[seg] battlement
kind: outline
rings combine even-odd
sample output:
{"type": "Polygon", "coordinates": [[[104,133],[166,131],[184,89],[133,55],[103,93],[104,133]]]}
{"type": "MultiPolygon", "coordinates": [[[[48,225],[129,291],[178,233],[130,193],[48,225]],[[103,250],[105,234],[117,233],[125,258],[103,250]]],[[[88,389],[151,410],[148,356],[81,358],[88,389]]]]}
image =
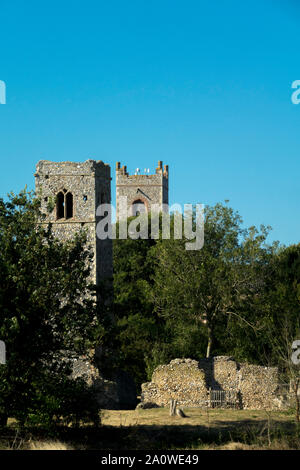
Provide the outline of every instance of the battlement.
{"type": "Polygon", "coordinates": [[[116,165],[116,171],[117,175],[121,175],[128,176],[130,175],[127,173],[127,166],[123,165],[125,166],[121,167],[121,163],[119,162],[117,162],[116,165]]]}
{"type": "Polygon", "coordinates": [[[125,165],[121,167],[121,162],[116,162],[116,190],[117,196],[116,200],[117,206],[117,218],[124,218],[128,216],[133,215],[141,211],[151,211],[153,207],[158,205],[161,211],[164,204],[168,204],[168,185],[169,169],[167,164],[163,166],[163,162],[159,161],[154,174],[150,174],[146,172],[142,175],[139,170],[134,173],[136,174],[129,174],[125,165]],[[127,196],[127,213],[120,213],[120,209],[119,202],[120,198],[127,196]]]}
{"type": "Polygon", "coordinates": [[[156,174],[163,174],[164,177],[168,178],[168,173],[169,169],[168,165],[164,165],[164,169],[163,167],[163,163],[162,161],[158,161],[158,166],[156,168],[156,174]]]}
{"type": "Polygon", "coordinates": [[[119,162],[116,163],[116,173],[118,179],[121,175],[129,179],[134,178],[133,182],[134,181],[135,181],[139,178],[151,178],[154,176],[158,175],[162,176],[166,179],[168,179],[169,167],[165,164],[163,168],[163,163],[162,161],[158,161],[158,166],[156,167],[155,174],[149,174],[145,173],[145,174],[138,173],[132,174],[130,175],[127,170],[127,166],[125,165],[124,164],[121,168],[121,163],[119,162]]]}

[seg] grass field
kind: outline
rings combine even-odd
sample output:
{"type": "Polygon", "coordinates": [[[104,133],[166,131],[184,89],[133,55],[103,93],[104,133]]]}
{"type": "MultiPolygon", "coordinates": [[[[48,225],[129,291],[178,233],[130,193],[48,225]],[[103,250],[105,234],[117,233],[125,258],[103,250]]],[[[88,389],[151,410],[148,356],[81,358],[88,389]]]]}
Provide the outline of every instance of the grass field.
{"type": "Polygon", "coordinates": [[[7,430],[2,432],[0,444],[2,449],[59,449],[63,450],[82,449],[115,450],[140,449],[144,450],[169,449],[210,449],[231,450],[266,449],[300,449],[300,428],[296,425],[294,415],[290,412],[277,412],[210,409],[209,411],[195,408],[185,409],[186,418],[170,417],[168,408],[159,408],[146,410],[103,410],[102,415],[102,425],[97,429],[90,426],[82,426],[78,428],[60,427],[50,440],[48,433],[41,428],[31,429],[21,433],[12,426],[7,430]]]}

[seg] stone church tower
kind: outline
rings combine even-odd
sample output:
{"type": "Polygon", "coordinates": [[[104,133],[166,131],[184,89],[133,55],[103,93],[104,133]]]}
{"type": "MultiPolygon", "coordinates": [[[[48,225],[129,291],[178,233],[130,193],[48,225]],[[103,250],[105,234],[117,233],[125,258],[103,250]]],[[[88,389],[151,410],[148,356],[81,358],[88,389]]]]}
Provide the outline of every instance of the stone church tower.
{"type": "Polygon", "coordinates": [[[101,161],[89,160],[81,163],[69,162],[55,162],[43,160],[38,162],[36,167],[35,180],[36,194],[41,197],[42,211],[47,214],[46,222],[51,222],[54,234],[61,240],[66,240],[71,237],[82,228],[87,230],[88,243],[92,248],[94,255],[91,275],[93,283],[98,284],[100,279],[112,276],[112,239],[100,240],[96,235],[96,227],[98,220],[96,216],[96,209],[101,203],[111,203],[111,185],[110,166],[101,161]],[[51,213],[47,212],[47,205],[52,202],[55,208],[51,213]]]}
{"type": "Polygon", "coordinates": [[[116,216],[118,220],[145,212],[149,212],[154,209],[153,204],[155,204],[159,211],[163,211],[163,204],[168,204],[168,165],[163,166],[163,162],[159,161],[155,174],[140,174],[137,172],[133,175],[129,175],[126,166],[121,167],[118,161],[116,165],[116,216]],[[126,206],[120,203],[123,196],[127,196],[127,213],[126,210],[126,206]]]}

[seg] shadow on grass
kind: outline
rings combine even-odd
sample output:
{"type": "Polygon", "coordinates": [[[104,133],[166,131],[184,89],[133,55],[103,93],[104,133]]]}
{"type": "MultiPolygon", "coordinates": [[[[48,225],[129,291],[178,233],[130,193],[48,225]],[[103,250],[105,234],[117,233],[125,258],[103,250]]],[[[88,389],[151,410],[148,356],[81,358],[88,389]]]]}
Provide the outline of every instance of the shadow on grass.
{"type": "Polygon", "coordinates": [[[216,422],[211,426],[181,424],[171,425],[134,425],[122,427],[103,425],[98,428],[87,426],[76,428],[64,427],[60,426],[50,432],[42,428],[27,428],[21,431],[17,431],[13,428],[7,428],[0,430],[0,438],[1,448],[12,449],[27,449],[29,441],[46,441],[50,439],[54,439],[64,443],[71,449],[80,450],[157,450],[180,449],[199,449],[206,445],[220,446],[235,441],[253,445],[259,445],[267,447],[270,440],[283,439],[293,448],[300,448],[299,439],[299,429],[297,430],[294,423],[283,422],[274,420],[270,423],[266,420],[258,420],[245,419],[238,421],[216,422]]]}

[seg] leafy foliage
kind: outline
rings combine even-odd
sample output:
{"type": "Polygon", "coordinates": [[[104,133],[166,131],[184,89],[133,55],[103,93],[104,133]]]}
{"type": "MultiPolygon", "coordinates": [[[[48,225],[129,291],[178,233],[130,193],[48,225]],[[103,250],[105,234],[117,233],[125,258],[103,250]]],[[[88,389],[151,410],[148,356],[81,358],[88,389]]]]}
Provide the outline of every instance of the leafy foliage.
{"type": "Polygon", "coordinates": [[[163,240],[158,243],[155,252],[158,261],[155,276],[153,295],[156,310],[159,314],[173,319],[182,325],[182,319],[193,322],[199,329],[199,336],[205,335],[207,339],[206,355],[210,356],[212,349],[222,351],[221,345],[225,338],[223,332],[228,336],[237,323],[242,326],[245,331],[251,330],[255,332],[260,330],[261,322],[256,310],[256,301],[265,287],[268,271],[268,263],[274,250],[270,247],[264,245],[268,232],[266,228],[262,226],[260,232],[252,226],[249,230],[241,228],[242,221],[241,217],[229,207],[218,204],[213,207],[206,207],[205,216],[205,242],[202,250],[186,251],[185,246],[185,240],[163,240]]]}
{"type": "MultiPolygon", "coordinates": [[[[274,273],[278,267],[276,261],[280,252],[277,242],[269,246],[266,241],[270,228],[265,226],[244,228],[241,216],[225,203],[205,208],[205,241],[202,250],[185,250],[186,239],[179,240],[175,239],[141,240],[116,240],[114,246],[114,288],[117,326],[114,333],[118,346],[120,364],[133,374],[138,383],[150,378],[154,367],[177,357],[188,357],[197,358],[212,354],[232,354],[236,359],[263,363],[263,358],[270,348],[266,330],[274,314],[270,296],[274,289],[274,273]]],[[[174,215],[171,219],[171,235],[174,227],[174,215]]]]}
{"type": "Polygon", "coordinates": [[[89,250],[85,249],[86,237],[84,233],[79,233],[73,240],[63,243],[55,239],[50,226],[42,223],[42,215],[39,211],[39,201],[24,190],[18,195],[11,194],[7,202],[0,198],[0,338],[5,342],[7,350],[7,363],[0,368],[0,412],[4,423],[7,416],[14,417],[22,424],[35,419],[46,422],[71,411],[65,403],[79,399],[81,393],[86,394],[83,383],[80,387],[70,377],[70,365],[67,359],[69,349],[82,355],[97,342],[103,333],[103,328],[98,319],[93,289],[89,284],[89,262],[92,256],[89,250]]]}

